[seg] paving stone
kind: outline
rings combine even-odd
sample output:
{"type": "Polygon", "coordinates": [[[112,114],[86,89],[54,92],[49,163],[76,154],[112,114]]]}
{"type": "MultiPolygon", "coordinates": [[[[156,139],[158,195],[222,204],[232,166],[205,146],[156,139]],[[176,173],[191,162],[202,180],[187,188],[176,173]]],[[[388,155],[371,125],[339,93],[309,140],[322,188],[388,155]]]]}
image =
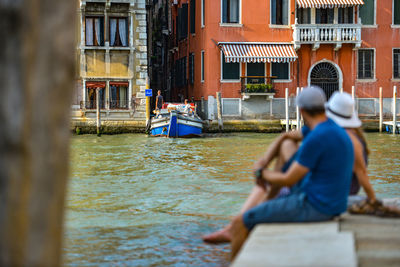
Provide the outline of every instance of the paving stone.
{"type": "Polygon", "coordinates": [[[249,266],[255,267],[260,266],[357,266],[357,257],[355,252],[354,239],[353,234],[349,232],[337,232],[338,227],[336,223],[311,223],[309,224],[285,224],[266,226],[257,227],[251,234],[233,264],[234,267],[249,266]]]}

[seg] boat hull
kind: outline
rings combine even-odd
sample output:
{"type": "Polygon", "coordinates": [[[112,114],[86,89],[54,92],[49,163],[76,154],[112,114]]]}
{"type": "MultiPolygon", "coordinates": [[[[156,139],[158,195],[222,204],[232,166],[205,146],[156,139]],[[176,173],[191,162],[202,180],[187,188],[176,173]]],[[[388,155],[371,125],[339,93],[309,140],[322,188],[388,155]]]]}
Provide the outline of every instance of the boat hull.
{"type": "Polygon", "coordinates": [[[170,115],[165,117],[154,119],[152,120],[151,125],[150,136],[161,136],[177,138],[178,137],[199,137],[202,133],[202,126],[203,128],[202,120],[194,117],[191,117],[175,113],[171,113],[170,115]]]}

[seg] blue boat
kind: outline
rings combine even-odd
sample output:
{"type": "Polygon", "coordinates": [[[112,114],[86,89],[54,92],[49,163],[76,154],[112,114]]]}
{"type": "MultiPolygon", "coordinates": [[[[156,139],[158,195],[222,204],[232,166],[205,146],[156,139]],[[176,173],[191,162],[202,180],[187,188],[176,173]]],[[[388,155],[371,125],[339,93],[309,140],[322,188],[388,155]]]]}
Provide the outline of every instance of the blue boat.
{"type": "Polygon", "coordinates": [[[171,112],[165,111],[160,112],[156,117],[152,118],[151,122],[150,133],[151,136],[160,136],[176,138],[187,137],[198,137],[202,135],[203,122],[197,115],[193,114],[189,114],[181,112],[174,110],[169,111],[171,112]]]}

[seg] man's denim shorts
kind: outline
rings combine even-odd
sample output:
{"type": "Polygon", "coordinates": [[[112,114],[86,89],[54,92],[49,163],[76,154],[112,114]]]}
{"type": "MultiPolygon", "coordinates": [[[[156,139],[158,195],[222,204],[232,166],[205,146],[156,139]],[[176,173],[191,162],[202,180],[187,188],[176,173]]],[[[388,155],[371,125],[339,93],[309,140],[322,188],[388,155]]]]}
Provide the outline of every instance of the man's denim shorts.
{"type": "Polygon", "coordinates": [[[324,221],[331,220],[334,216],[322,213],[315,209],[307,200],[306,194],[303,192],[296,192],[294,193],[264,202],[244,213],[243,218],[244,223],[248,230],[251,230],[256,224],[265,223],[290,222],[303,222],[324,221]]]}

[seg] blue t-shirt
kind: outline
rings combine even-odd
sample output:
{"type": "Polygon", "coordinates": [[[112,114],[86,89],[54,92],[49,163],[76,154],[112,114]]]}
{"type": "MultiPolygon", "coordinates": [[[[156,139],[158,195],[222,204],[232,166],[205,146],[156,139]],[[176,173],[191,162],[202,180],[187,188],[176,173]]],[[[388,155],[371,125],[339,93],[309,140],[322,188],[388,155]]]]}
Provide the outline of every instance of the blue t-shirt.
{"type": "Polygon", "coordinates": [[[312,206],[322,213],[333,215],[337,215],[345,211],[347,207],[347,198],[349,194],[351,180],[354,161],[354,157],[353,146],[351,140],[343,128],[342,128],[330,119],[319,124],[311,131],[307,133],[297,154],[296,161],[310,170],[300,183],[300,189],[306,193],[308,200],[312,206]]]}

